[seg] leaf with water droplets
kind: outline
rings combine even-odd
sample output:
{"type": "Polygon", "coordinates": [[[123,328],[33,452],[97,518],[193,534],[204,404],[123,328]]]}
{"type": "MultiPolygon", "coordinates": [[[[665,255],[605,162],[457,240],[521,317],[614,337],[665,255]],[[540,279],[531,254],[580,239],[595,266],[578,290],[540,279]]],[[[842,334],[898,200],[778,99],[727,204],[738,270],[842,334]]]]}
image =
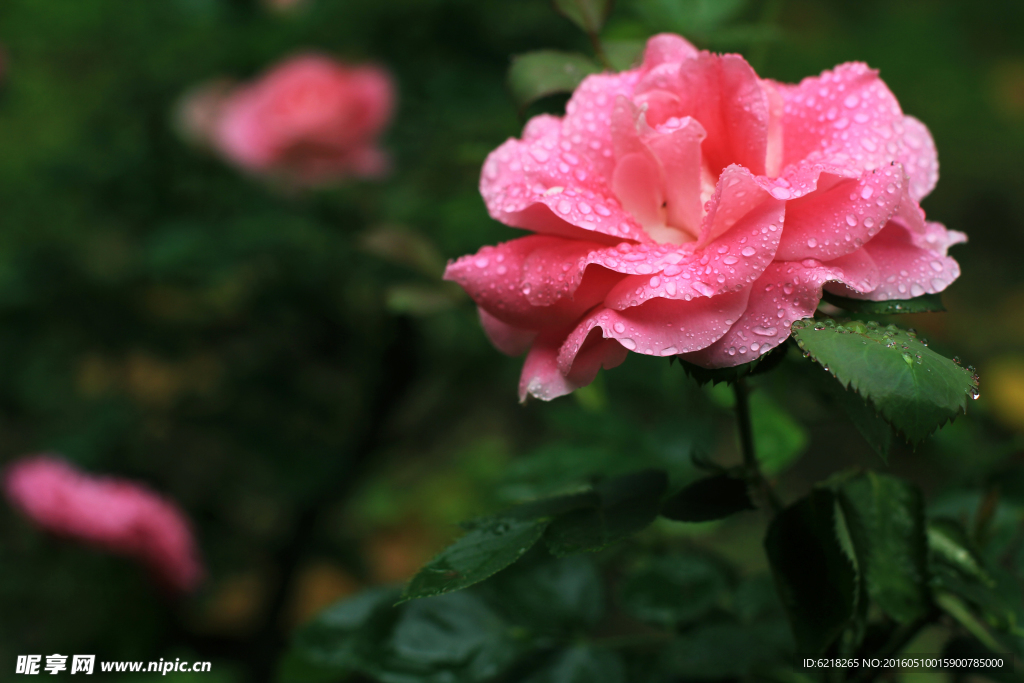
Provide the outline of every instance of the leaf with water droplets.
{"type": "Polygon", "coordinates": [[[523,109],[533,102],[546,96],[561,93],[571,93],[586,76],[601,71],[600,67],[584,55],[550,50],[543,50],[514,56],[508,74],[508,86],[519,108],[523,109]]]}
{"type": "Polygon", "coordinates": [[[852,313],[871,315],[889,315],[907,313],[946,312],[940,294],[926,294],[915,298],[902,300],[874,301],[843,297],[824,291],[822,300],[837,307],[852,313]]]}
{"type": "Polygon", "coordinates": [[[444,550],[414,576],[403,595],[400,602],[460,590],[485,579],[515,562],[539,540],[550,522],[549,516],[537,519],[491,518],[480,522],[470,531],[444,550]]]}
{"type": "Polygon", "coordinates": [[[569,19],[587,33],[591,35],[595,35],[600,32],[607,19],[612,7],[612,0],[553,0],[554,8],[561,14],[569,19]]]}
{"type": "Polygon", "coordinates": [[[966,410],[967,400],[978,396],[978,378],[972,371],[934,352],[918,339],[915,334],[890,325],[883,327],[875,323],[851,322],[837,326],[833,321],[820,322],[801,320],[793,323],[792,334],[802,351],[824,367],[846,387],[852,388],[876,407],[882,417],[913,443],[920,442],[941,426],[966,410]]]}

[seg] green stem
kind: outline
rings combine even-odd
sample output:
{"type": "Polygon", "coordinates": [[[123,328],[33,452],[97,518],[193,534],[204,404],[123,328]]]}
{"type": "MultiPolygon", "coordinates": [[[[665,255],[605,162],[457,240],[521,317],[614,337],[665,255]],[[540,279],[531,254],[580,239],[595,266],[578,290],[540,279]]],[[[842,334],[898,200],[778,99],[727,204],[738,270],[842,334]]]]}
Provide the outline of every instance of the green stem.
{"type": "Polygon", "coordinates": [[[774,514],[782,509],[782,504],[761,471],[756,455],[749,405],[749,392],[744,380],[740,377],[733,384],[736,403],[735,407],[743,459],[747,478],[753,486],[761,500],[755,502],[766,503],[774,514]]]}
{"type": "Polygon", "coordinates": [[[609,71],[615,71],[609,60],[599,36],[596,32],[587,32],[596,56],[603,67],[609,71]]]}

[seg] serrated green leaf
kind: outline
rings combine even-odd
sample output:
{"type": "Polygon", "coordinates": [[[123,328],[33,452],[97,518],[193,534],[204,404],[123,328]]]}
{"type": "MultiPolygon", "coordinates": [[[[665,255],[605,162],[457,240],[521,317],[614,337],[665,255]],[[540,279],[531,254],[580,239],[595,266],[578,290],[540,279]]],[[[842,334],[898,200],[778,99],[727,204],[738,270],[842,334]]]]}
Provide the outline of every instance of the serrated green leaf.
{"type": "Polygon", "coordinates": [[[563,515],[553,521],[545,534],[545,542],[552,553],[558,556],[581,552],[589,552],[599,550],[649,525],[656,518],[668,481],[666,473],[660,470],[648,470],[624,476],[596,485],[594,490],[600,496],[601,504],[598,508],[576,510],[563,515]]]}
{"type": "Polygon", "coordinates": [[[550,522],[549,518],[534,519],[493,518],[480,523],[433,559],[414,576],[402,597],[404,601],[447,593],[465,588],[489,577],[513,563],[529,550],[542,535],[550,522]]]}
{"type": "Polygon", "coordinates": [[[740,511],[756,509],[749,496],[747,481],[723,474],[704,478],[692,483],[667,499],[662,506],[660,515],[675,521],[700,522],[722,519],[740,511]]]}
{"type": "Polygon", "coordinates": [[[546,96],[561,93],[571,93],[587,75],[600,72],[602,68],[585,56],[578,53],[570,53],[552,50],[543,50],[514,56],[508,72],[508,86],[518,107],[523,109],[533,102],[546,96]]]}
{"type": "Polygon", "coordinates": [[[581,645],[563,650],[528,678],[526,683],[626,683],[626,669],[621,656],[612,650],[581,645]]]}
{"type": "Polygon", "coordinates": [[[977,394],[977,382],[970,371],[931,350],[914,336],[892,325],[887,327],[856,321],[839,326],[803,320],[793,323],[792,333],[801,349],[833,374],[843,385],[853,388],[864,398],[870,400],[886,420],[913,442],[920,442],[939,427],[966,410],[967,400],[977,394]]]}
{"type": "Polygon", "coordinates": [[[875,451],[884,462],[888,462],[888,456],[893,440],[893,428],[878,413],[873,404],[864,400],[853,391],[840,385],[827,376],[822,375],[821,387],[830,398],[843,410],[871,448],[875,451]]]}
{"type": "Polygon", "coordinates": [[[822,652],[839,636],[854,615],[857,598],[855,570],[836,536],[836,514],[838,507],[835,494],[827,490],[817,490],[780,512],[772,521],[765,539],[765,545],[775,582],[796,639],[802,650],[808,653],[822,652]]]}
{"type": "Polygon", "coordinates": [[[923,501],[919,489],[897,478],[872,472],[867,472],[843,481],[836,489],[857,558],[857,564],[869,596],[881,609],[898,622],[909,623],[927,614],[931,607],[923,501]]]}
{"type": "Polygon", "coordinates": [[[706,615],[724,602],[730,591],[730,582],[721,565],[709,558],[694,554],[675,553],[646,559],[634,568],[624,579],[620,589],[620,601],[625,611],[636,618],[664,626],[691,623],[706,615]]]}
{"type": "Polygon", "coordinates": [[[585,32],[592,35],[598,34],[603,27],[611,11],[612,5],[612,0],[553,0],[554,8],[561,14],[572,21],[585,32]]]}
{"type": "Polygon", "coordinates": [[[500,607],[512,622],[535,633],[562,636],[592,627],[601,619],[605,612],[604,588],[597,568],[589,556],[578,555],[556,559],[539,548],[525,558],[480,586],[492,603],[500,607]]]}
{"type": "Polygon", "coordinates": [[[942,312],[946,311],[939,294],[926,294],[916,298],[901,300],[873,301],[843,297],[824,291],[822,300],[851,313],[870,315],[889,315],[907,313],[942,312]]]}

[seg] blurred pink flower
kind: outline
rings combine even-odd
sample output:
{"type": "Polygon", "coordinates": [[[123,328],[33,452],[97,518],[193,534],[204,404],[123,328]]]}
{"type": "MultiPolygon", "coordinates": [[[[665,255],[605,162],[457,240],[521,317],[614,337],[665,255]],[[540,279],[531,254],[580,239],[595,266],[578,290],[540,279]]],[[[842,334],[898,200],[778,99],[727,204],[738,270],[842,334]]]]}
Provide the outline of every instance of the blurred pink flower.
{"type": "Polygon", "coordinates": [[[176,505],[140,484],[120,479],[90,476],[79,471],[63,460],[49,455],[37,455],[20,459],[8,467],[3,482],[4,491],[11,504],[42,529],[60,536],[77,540],[135,559],[145,565],[159,584],[175,593],[189,593],[202,581],[203,572],[188,521],[183,513],[176,505]]]}
{"type": "Polygon", "coordinates": [[[375,177],[387,172],[388,158],[376,145],[377,138],[390,120],[394,103],[394,89],[390,76],[381,68],[369,65],[348,66],[321,55],[307,54],[286,60],[252,83],[240,85],[227,94],[219,94],[215,88],[203,91],[192,110],[202,126],[209,126],[209,143],[229,160],[253,173],[282,177],[301,184],[314,185],[326,183],[349,176],[375,177]],[[212,125],[205,123],[208,112],[216,112],[212,125]]]}
{"type": "Polygon", "coordinates": [[[489,155],[484,166],[479,187],[492,218],[535,233],[450,262],[445,277],[462,285],[478,304],[484,329],[499,350],[515,355],[529,349],[520,381],[520,397],[555,398],[591,382],[600,368],[617,367],[630,351],[656,356],[677,356],[706,367],[726,367],[748,362],[784,342],[794,321],[813,313],[824,288],[846,296],[876,300],[903,299],[944,290],[960,273],[946,248],[967,238],[926,219],[917,202],[934,188],[939,173],[936,151],[927,127],[903,113],[888,87],[864,64],[850,62],[793,86],[759,78],[741,56],[700,52],[679,36],[664,34],[649,39],[642,66],[632,70],[588,76],[575,91],[563,117],[540,115],[528,122],[521,139],[510,139],[489,155]]]}

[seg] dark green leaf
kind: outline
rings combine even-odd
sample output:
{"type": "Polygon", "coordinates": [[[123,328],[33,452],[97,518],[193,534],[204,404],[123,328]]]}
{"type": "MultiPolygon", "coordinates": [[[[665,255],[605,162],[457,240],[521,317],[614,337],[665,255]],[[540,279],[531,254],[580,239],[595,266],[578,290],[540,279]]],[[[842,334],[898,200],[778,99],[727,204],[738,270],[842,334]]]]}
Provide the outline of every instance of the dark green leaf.
{"type": "Polygon", "coordinates": [[[615,70],[626,70],[638,66],[642,59],[646,45],[645,41],[633,40],[610,40],[604,42],[604,49],[609,62],[615,70]]]}
{"type": "Polygon", "coordinates": [[[692,483],[666,500],[661,509],[661,515],[671,520],[689,522],[700,522],[721,519],[741,511],[755,508],[750,498],[747,485],[744,480],[722,474],[702,479],[692,483]]]}
{"type": "Polygon", "coordinates": [[[600,496],[600,507],[573,511],[559,517],[549,526],[544,539],[552,553],[559,556],[573,553],[599,550],[649,525],[657,515],[668,482],[666,472],[659,470],[648,470],[617,478],[597,485],[594,490],[600,496]]]}
{"type": "Polygon", "coordinates": [[[502,608],[512,621],[535,633],[564,634],[595,625],[603,616],[605,608],[604,590],[599,573],[590,557],[579,555],[555,559],[539,547],[527,557],[483,584],[482,589],[492,596],[491,601],[502,608]]]}
{"type": "Polygon", "coordinates": [[[839,325],[804,320],[793,323],[793,335],[802,350],[832,373],[844,386],[853,388],[864,398],[870,400],[886,420],[913,442],[921,441],[946,422],[965,410],[968,399],[977,395],[977,381],[970,371],[932,351],[913,335],[891,325],[887,327],[857,321],[839,325]]]}
{"type": "Polygon", "coordinates": [[[732,623],[719,623],[699,626],[680,635],[666,646],[662,661],[664,669],[686,680],[716,680],[745,678],[756,670],[781,663],[791,656],[793,649],[792,643],[786,632],[784,623],[767,622],[753,625],[743,625],[732,623]]]}
{"type": "Polygon", "coordinates": [[[906,313],[941,312],[946,310],[943,305],[939,294],[927,294],[915,298],[903,300],[873,301],[849,298],[835,295],[825,291],[822,298],[826,302],[852,313],[871,315],[886,315],[906,313]]]}
{"type": "Polygon", "coordinates": [[[765,544],[775,582],[797,641],[803,652],[822,652],[843,630],[854,615],[857,598],[855,570],[837,535],[840,513],[835,494],[826,490],[815,490],[811,494],[779,513],[768,528],[765,544]]]}
{"type": "Polygon", "coordinates": [[[374,642],[384,637],[397,613],[392,606],[400,592],[398,588],[382,587],[368,590],[353,597],[339,602],[322,611],[311,621],[296,632],[292,650],[297,660],[293,668],[297,668],[299,662],[304,662],[313,667],[330,667],[334,672],[359,670],[367,650],[373,647],[374,642]]]}
{"type": "Polygon", "coordinates": [[[865,401],[853,391],[840,385],[827,376],[822,374],[821,386],[828,395],[847,415],[851,421],[867,442],[886,463],[893,440],[893,429],[878,413],[873,404],[865,401]]]}
{"type": "Polygon", "coordinates": [[[626,683],[625,667],[620,655],[612,650],[580,645],[559,652],[553,659],[527,679],[527,683],[626,683]]]}
{"type": "Polygon", "coordinates": [[[700,555],[676,553],[647,559],[627,575],[621,586],[621,602],[625,611],[638,619],[668,626],[696,621],[721,605],[729,594],[730,586],[729,578],[718,563],[700,555]]]}
{"type": "Polygon", "coordinates": [[[515,101],[520,109],[541,98],[558,93],[571,93],[586,76],[601,71],[600,67],[584,55],[550,50],[542,50],[513,57],[508,74],[508,85],[515,101]]]}
{"type": "Polygon", "coordinates": [[[907,623],[924,616],[931,608],[923,502],[919,489],[898,478],[871,472],[843,480],[836,488],[868,594],[884,612],[897,621],[907,623]]]}
{"type": "Polygon", "coordinates": [[[553,0],[554,7],[561,14],[569,19],[585,32],[592,35],[598,34],[605,24],[612,7],[612,0],[553,0]]]}
{"type": "Polygon", "coordinates": [[[492,518],[480,523],[452,545],[443,551],[414,576],[402,597],[403,601],[457,591],[487,578],[516,561],[540,538],[549,523],[549,518],[532,519],[492,518]]]}
{"type": "Polygon", "coordinates": [[[442,675],[426,680],[447,681],[486,681],[501,673],[522,653],[525,644],[517,641],[507,623],[482,600],[471,593],[463,592],[414,602],[405,607],[393,631],[387,655],[375,666],[367,670],[383,680],[425,680],[421,678],[407,678],[403,675],[420,674],[435,671],[442,675]],[[457,678],[452,675],[452,670],[458,670],[461,675],[457,678]]]}

